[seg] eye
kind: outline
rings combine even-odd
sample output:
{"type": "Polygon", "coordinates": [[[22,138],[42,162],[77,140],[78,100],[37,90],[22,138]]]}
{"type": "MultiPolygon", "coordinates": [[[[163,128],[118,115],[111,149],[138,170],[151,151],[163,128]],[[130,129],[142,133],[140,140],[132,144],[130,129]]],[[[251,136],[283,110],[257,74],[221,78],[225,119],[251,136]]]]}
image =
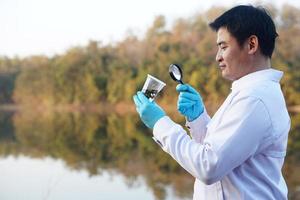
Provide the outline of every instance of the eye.
{"type": "Polygon", "coordinates": [[[228,47],[226,46],[222,46],[221,49],[224,50],[228,47]]]}

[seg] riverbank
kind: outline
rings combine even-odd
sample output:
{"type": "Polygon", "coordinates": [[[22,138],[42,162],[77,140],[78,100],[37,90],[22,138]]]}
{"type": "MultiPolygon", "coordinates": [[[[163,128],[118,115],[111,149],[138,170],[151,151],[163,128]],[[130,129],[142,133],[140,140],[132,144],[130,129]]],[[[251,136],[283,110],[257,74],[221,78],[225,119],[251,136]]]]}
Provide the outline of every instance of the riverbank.
{"type": "MultiPolygon", "coordinates": [[[[115,112],[121,114],[123,114],[135,112],[135,107],[133,103],[125,102],[118,103],[114,104],[102,102],[98,104],[86,105],[69,105],[47,106],[27,106],[12,104],[8,104],[0,105],[0,111],[13,112],[24,111],[47,112],[86,112],[104,114],[115,112]]],[[[164,104],[160,104],[167,112],[171,112],[171,113],[176,111],[176,105],[170,104],[166,105],[164,104]]],[[[300,113],[300,105],[296,105],[294,106],[290,106],[288,109],[289,112],[294,113],[300,113]]]]}

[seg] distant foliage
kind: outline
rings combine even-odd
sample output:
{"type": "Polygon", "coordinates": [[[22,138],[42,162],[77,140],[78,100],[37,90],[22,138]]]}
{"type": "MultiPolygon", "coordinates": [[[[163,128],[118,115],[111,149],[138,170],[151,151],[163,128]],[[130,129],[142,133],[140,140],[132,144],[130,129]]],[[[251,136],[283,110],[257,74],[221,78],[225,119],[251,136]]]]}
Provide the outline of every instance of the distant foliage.
{"type": "MultiPolygon", "coordinates": [[[[207,24],[226,9],[223,8],[212,8],[206,12],[187,19],[178,19],[171,29],[167,29],[164,16],[158,16],[146,33],[143,39],[139,39],[132,34],[122,41],[114,45],[104,45],[100,42],[92,41],[85,47],[75,47],[60,55],[49,58],[45,56],[34,56],[23,59],[0,57],[0,103],[15,103],[25,105],[33,105],[50,106],[70,104],[80,105],[85,104],[94,104],[105,101],[110,103],[127,102],[132,102],[132,97],[137,90],[141,90],[147,74],[151,74],[166,82],[167,86],[162,93],[163,98],[159,98],[162,103],[168,104],[177,101],[174,93],[176,84],[169,78],[168,67],[170,63],[178,63],[183,66],[184,74],[184,80],[198,89],[201,93],[210,111],[215,111],[229,91],[230,83],[221,78],[215,61],[216,47],[216,34],[211,31],[207,24]]],[[[277,43],[272,65],[276,68],[285,71],[285,76],[281,83],[288,105],[300,105],[300,12],[298,8],[287,5],[278,10],[270,7],[271,12],[276,22],[280,36],[277,43]]]]}

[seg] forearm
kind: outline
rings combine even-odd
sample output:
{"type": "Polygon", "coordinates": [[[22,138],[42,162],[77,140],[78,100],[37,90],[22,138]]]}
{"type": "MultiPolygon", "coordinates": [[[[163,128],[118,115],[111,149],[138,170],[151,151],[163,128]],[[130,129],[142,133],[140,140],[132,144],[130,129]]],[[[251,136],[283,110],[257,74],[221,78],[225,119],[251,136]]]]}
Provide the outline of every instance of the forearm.
{"type": "Polygon", "coordinates": [[[218,180],[218,177],[215,177],[216,173],[215,172],[218,160],[216,155],[213,151],[209,144],[200,144],[193,139],[189,137],[181,126],[175,123],[168,117],[165,117],[160,120],[157,123],[154,127],[154,137],[161,143],[161,147],[168,153],[185,169],[193,176],[198,179],[207,184],[210,184],[218,180]]]}
{"type": "Polygon", "coordinates": [[[206,135],[207,130],[207,126],[211,119],[209,115],[207,113],[205,109],[204,111],[198,118],[191,122],[190,123],[187,119],[186,123],[186,127],[188,128],[191,135],[194,140],[198,143],[203,143],[203,141],[206,135]]]}

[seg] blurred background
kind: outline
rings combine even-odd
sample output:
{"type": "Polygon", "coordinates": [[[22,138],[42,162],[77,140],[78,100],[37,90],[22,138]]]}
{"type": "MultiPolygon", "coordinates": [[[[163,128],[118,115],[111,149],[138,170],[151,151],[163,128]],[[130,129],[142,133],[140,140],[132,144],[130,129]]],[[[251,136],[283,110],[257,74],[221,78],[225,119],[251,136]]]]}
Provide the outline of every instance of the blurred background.
{"type": "Polygon", "coordinates": [[[229,92],[231,83],[221,78],[215,61],[216,47],[216,34],[210,30],[207,24],[226,10],[235,5],[242,4],[262,5],[268,9],[276,24],[279,35],[272,61],[273,68],[285,71],[281,84],[292,121],[292,128],[289,136],[287,157],[283,170],[289,189],[289,199],[300,199],[300,34],[300,1],[293,0],[253,1],[214,0],[205,2],[193,0],[178,1],[170,0],[159,1],[117,0],[76,0],[0,0],[0,200],[90,199],[105,199],[182,200],[192,198],[194,178],[186,172],[151,139],[151,132],[140,121],[133,105],[132,96],[141,89],[148,73],[164,81],[168,84],[157,98],[158,102],[175,121],[184,125],[184,118],[176,112],[177,94],[175,90],[176,84],[169,78],[168,67],[170,63],[178,63],[183,66],[184,80],[199,90],[203,97],[208,111],[212,116],[229,92]]]}

